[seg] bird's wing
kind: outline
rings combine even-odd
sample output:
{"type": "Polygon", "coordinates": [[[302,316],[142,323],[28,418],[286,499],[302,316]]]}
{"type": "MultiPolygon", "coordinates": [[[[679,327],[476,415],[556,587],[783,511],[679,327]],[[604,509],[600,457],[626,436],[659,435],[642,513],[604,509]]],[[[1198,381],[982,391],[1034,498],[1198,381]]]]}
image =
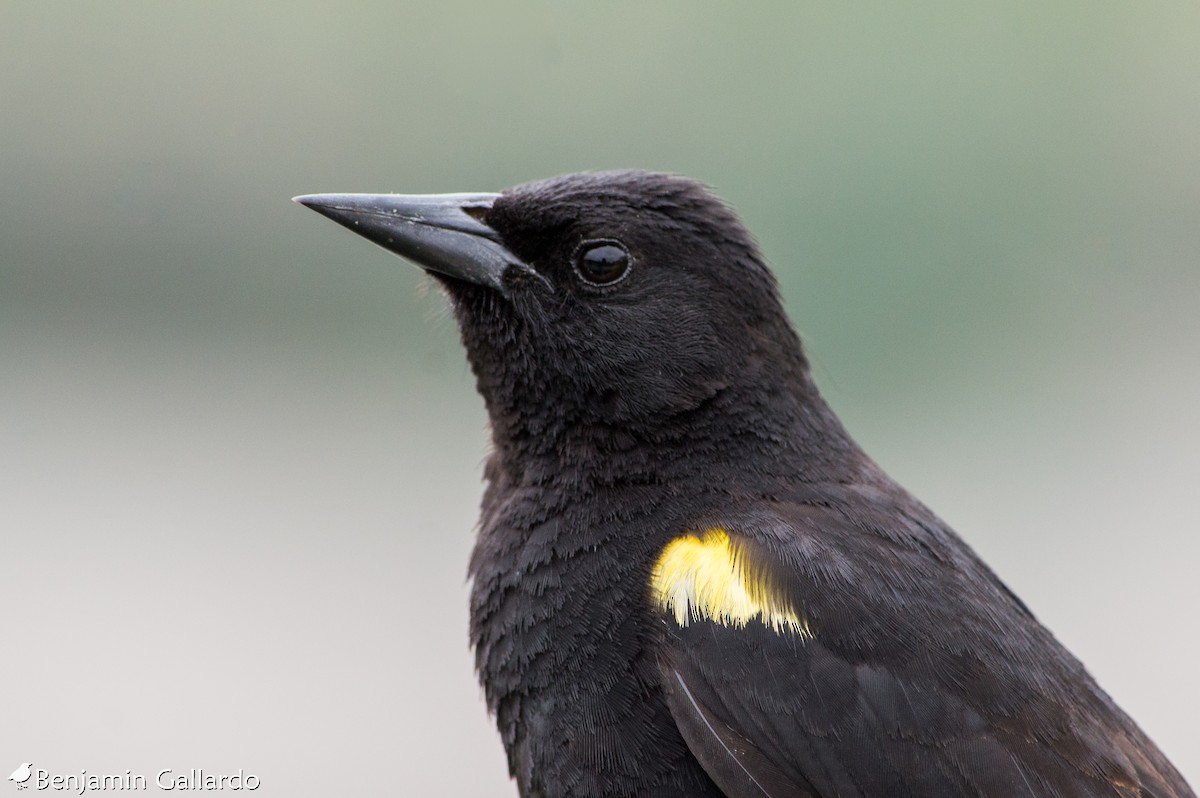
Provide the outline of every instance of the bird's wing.
{"type": "Polygon", "coordinates": [[[1020,796],[1192,796],[1186,784],[1140,730],[1104,694],[1078,662],[1022,606],[963,543],[932,517],[887,511],[852,516],[834,506],[784,505],[766,513],[711,519],[666,544],[651,567],[649,599],[660,620],[659,663],[670,709],[692,752],[727,795],[739,798],[967,795],[994,798],[1020,796]]]}

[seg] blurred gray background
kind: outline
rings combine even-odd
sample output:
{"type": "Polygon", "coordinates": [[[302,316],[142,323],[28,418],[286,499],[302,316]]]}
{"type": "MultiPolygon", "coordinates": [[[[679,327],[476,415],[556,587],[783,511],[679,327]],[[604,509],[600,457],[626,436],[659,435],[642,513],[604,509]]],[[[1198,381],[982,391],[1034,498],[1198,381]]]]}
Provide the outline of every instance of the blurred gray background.
{"type": "Polygon", "coordinates": [[[264,795],[515,795],[466,648],[465,572],[487,444],[484,415],[442,299],[415,269],[288,201],[295,193],[496,190],[525,180],[588,168],[637,167],[680,172],[706,181],[737,207],[773,262],[828,399],[874,458],[958,528],[1196,783],[1200,783],[1197,481],[1200,476],[1200,4],[1019,2],[988,10],[946,1],[886,5],[542,2],[457,4],[109,3],[6,2],[0,9],[0,622],[0,769],[29,761],[54,773],[254,772],[264,795]]]}

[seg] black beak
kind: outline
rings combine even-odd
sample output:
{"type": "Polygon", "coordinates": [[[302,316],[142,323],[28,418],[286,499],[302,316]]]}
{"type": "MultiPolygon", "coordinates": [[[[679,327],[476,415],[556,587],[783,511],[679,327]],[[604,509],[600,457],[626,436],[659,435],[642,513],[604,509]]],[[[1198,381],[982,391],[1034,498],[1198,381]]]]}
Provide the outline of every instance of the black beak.
{"type": "Polygon", "coordinates": [[[480,220],[500,194],[391,195],[349,194],[299,195],[294,200],[341,224],[386,249],[412,261],[424,269],[461,280],[486,286],[505,292],[503,277],[506,270],[513,267],[532,273],[531,268],[502,246],[495,230],[480,220]]]}

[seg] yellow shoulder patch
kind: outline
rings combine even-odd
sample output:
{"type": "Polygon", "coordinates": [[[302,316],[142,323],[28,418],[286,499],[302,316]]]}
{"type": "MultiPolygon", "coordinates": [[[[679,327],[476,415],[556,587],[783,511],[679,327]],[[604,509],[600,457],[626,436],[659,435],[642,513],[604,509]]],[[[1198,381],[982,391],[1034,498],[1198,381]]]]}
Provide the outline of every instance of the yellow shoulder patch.
{"type": "Polygon", "coordinates": [[[679,626],[686,626],[693,620],[709,620],[726,626],[743,627],[756,618],[778,633],[789,632],[804,637],[813,637],[808,623],[772,581],[766,570],[749,563],[738,545],[724,529],[714,528],[698,534],[689,533],[673,540],[664,547],[652,571],[650,583],[652,599],[659,608],[672,615],[679,626]]]}

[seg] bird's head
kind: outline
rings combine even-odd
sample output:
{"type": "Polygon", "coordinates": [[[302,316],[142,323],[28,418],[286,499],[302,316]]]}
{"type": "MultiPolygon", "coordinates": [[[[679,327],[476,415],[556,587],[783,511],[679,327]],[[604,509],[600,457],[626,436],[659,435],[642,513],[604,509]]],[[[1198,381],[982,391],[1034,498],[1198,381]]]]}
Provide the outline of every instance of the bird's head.
{"type": "Polygon", "coordinates": [[[750,385],[762,397],[810,385],[800,346],[782,310],[774,280],[751,237],[732,211],[696,182],[669,175],[626,171],[576,174],[525,184],[499,194],[416,195],[315,195],[297,200],[424,268],[443,284],[454,306],[472,365],[496,430],[544,436],[585,425],[618,425],[627,430],[659,429],[732,387],[750,385]]]}

